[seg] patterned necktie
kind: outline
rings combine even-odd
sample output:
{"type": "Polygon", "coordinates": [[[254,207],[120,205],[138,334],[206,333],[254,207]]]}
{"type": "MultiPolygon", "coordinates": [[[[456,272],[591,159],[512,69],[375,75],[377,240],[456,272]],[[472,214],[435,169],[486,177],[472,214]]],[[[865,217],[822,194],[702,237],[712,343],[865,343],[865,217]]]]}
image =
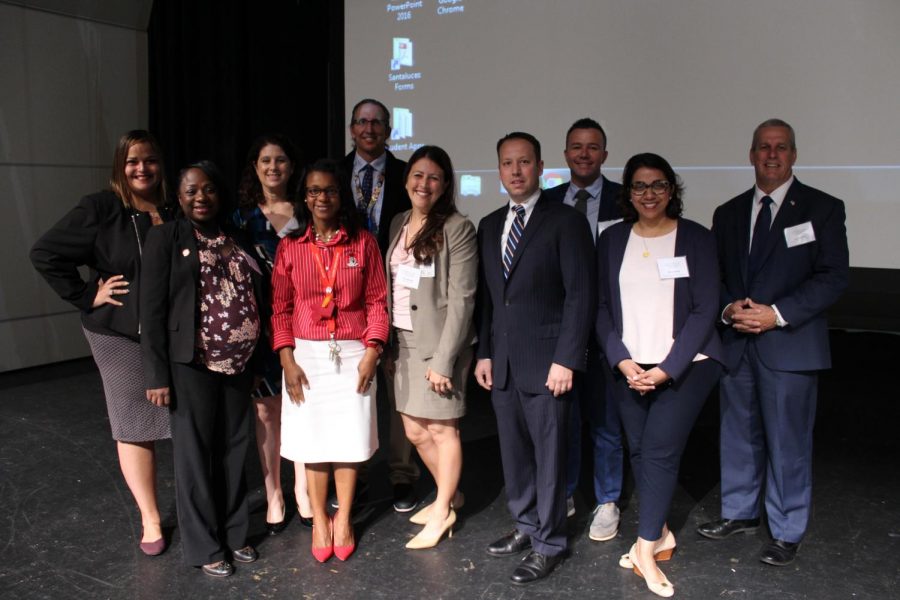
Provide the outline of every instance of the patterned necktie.
{"type": "Polygon", "coordinates": [[[753,231],[750,251],[749,256],[748,275],[751,280],[754,277],[760,268],[772,220],[772,215],[771,206],[773,202],[772,198],[768,196],[764,196],[761,200],[762,205],[757,216],[753,231]]]}
{"type": "Polygon", "coordinates": [[[513,258],[515,251],[524,231],[525,223],[525,208],[519,205],[517,205],[511,208],[516,214],[509,232],[503,257],[503,269],[504,279],[508,279],[513,258]]]}
{"type": "Polygon", "coordinates": [[[589,192],[584,189],[580,189],[575,195],[575,200],[574,208],[583,214],[586,214],[587,201],[591,196],[589,192]]]}
{"type": "Polygon", "coordinates": [[[363,175],[361,186],[361,197],[358,203],[358,208],[363,225],[371,231],[371,225],[368,210],[370,200],[372,195],[373,181],[373,175],[374,169],[369,163],[362,169],[363,175]]]}

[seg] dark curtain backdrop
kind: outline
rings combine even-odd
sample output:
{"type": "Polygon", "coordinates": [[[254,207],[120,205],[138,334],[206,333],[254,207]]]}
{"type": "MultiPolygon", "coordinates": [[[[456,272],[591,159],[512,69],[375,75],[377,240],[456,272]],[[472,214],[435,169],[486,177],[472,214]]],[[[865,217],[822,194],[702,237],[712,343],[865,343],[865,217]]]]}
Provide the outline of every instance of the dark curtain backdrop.
{"type": "Polygon", "coordinates": [[[343,2],[326,0],[273,0],[265,2],[206,0],[156,0],[153,5],[148,33],[150,85],[150,128],[163,145],[170,180],[188,163],[208,157],[218,164],[228,180],[237,185],[251,140],[262,133],[279,132],[291,136],[306,161],[342,154],[345,119],[343,112],[343,2]]]}

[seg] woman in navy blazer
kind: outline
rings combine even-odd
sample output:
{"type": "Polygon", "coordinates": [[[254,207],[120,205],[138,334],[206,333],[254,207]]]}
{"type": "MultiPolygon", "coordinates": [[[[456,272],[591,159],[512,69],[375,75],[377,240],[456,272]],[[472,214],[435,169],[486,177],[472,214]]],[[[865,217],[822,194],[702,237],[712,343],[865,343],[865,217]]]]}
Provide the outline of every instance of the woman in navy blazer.
{"type": "Polygon", "coordinates": [[[711,232],[699,224],[682,218],[682,189],[671,166],[660,156],[648,153],[633,156],[626,165],[623,175],[622,208],[625,221],[604,230],[598,242],[599,303],[596,327],[599,340],[614,375],[614,389],[627,439],[640,502],[638,539],[628,554],[622,556],[619,564],[645,578],[649,589],[660,596],[671,597],[675,590],[655,562],[671,558],[676,542],[666,523],[683,449],[700,409],[721,374],[721,344],[714,326],[717,314],[719,284],[715,242],[711,232]]]}

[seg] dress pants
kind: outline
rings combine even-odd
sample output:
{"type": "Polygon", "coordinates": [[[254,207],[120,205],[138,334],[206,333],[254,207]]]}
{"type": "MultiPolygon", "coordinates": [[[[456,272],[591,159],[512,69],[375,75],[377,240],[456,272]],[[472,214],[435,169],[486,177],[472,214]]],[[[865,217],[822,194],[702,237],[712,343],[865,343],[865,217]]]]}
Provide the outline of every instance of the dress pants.
{"type": "Polygon", "coordinates": [[[623,451],[621,425],[617,404],[613,398],[611,372],[597,349],[591,347],[588,352],[587,371],[575,373],[569,419],[566,497],[571,497],[577,489],[581,467],[582,422],[586,421],[591,443],[593,460],[593,485],[596,503],[601,504],[618,501],[621,495],[623,475],[623,451]]]}
{"type": "Polygon", "coordinates": [[[721,463],[722,517],[730,519],[749,519],[758,517],[764,477],[766,511],[770,530],[774,538],[793,543],[801,541],[807,528],[811,504],[813,427],[815,419],[817,392],[817,372],[785,372],[768,369],[760,358],[754,343],[749,341],[737,369],[722,379],[720,393],[721,431],[720,439],[721,463]]]}
{"type": "Polygon", "coordinates": [[[659,539],[670,509],[671,502],[677,482],[679,466],[685,445],[699,413],[722,372],[722,366],[711,358],[692,363],[678,380],[670,385],[665,385],[643,395],[629,388],[623,375],[617,371],[615,378],[615,393],[628,444],[639,504],[639,537],[651,541],[659,539]]]}
{"type": "Polygon", "coordinates": [[[497,421],[503,471],[509,509],[518,531],[531,537],[533,548],[540,553],[551,556],[563,553],[567,547],[566,529],[565,472],[570,394],[555,398],[550,394],[532,394],[518,390],[510,372],[506,389],[493,389],[491,395],[497,421]]]}
{"type": "Polygon", "coordinates": [[[248,370],[235,376],[213,372],[200,365],[172,363],[171,368],[175,394],[171,410],[171,421],[175,468],[177,514],[185,562],[196,567],[225,559],[225,547],[233,550],[245,547],[249,521],[249,509],[244,468],[250,438],[251,410],[250,391],[254,375],[248,370]]]}

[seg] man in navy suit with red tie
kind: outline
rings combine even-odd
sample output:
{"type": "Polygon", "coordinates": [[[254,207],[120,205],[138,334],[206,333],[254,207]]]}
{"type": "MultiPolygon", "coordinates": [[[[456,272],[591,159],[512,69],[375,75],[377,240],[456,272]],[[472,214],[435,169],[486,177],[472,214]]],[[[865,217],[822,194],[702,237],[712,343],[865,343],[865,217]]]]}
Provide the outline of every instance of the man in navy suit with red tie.
{"type": "Polygon", "coordinates": [[[722,378],[720,390],[721,432],[722,519],[701,525],[697,532],[710,539],[722,539],[738,532],[754,533],[760,522],[760,499],[764,492],[766,514],[773,541],[762,549],[760,561],[781,567],[793,561],[808,524],[812,484],[812,441],[817,395],[817,371],[831,367],[825,310],[837,300],[848,284],[849,258],[843,201],[798,182],[791,171],[797,155],[793,127],[779,119],[769,119],[755,129],[749,157],[756,174],[756,186],[716,209],[713,222],[722,272],[723,342],[728,375],[722,378]]]}
{"type": "Polygon", "coordinates": [[[496,416],[508,505],[517,528],[486,548],[492,556],[511,556],[532,549],[512,573],[512,583],[523,584],[545,578],[563,559],[567,549],[565,487],[568,412],[574,372],[585,370],[585,349],[596,313],[596,274],[590,230],[583,215],[571,207],[547,199],[539,187],[543,167],[538,140],[525,132],[507,134],[497,145],[500,177],[510,200],[479,223],[479,335],[475,376],[480,385],[490,391],[496,416]]]}

